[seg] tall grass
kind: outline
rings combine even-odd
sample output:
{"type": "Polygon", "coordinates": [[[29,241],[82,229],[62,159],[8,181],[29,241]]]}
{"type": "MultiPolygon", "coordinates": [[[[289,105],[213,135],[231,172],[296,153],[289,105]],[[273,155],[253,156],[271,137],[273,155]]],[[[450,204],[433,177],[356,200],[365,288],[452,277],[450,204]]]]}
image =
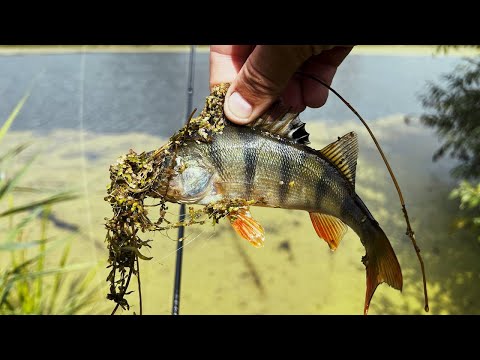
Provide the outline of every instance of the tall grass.
{"type": "MultiPolygon", "coordinates": [[[[28,172],[36,157],[27,161],[20,169],[10,176],[9,172],[14,162],[18,162],[18,157],[30,144],[21,144],[0,155],[0,226],[6,230],[0,234],[0,259],[6,259],[7,264],[0,263],[0,314],[77,314],[92,304],[97,289],[93,282],[96,266],[92,263],[68,263],[72,238],[57,239],[48,237],[49,215],[56,204],[76,199],[77,195],[70,192],[61,192],[20,205],[15,205],[15,195],[19,190],[31,192],[34,198],[40,191],[19,186],[21,180],[28,172]],[[53,265],[47,255],[58,255],[58,259],[53,265]],[[39,233],[38,238],[30,239],[28,233],[39,233]]],[[[0,144],[30,95],[29,90],[16,106],[0,129],[0,144]]]]}

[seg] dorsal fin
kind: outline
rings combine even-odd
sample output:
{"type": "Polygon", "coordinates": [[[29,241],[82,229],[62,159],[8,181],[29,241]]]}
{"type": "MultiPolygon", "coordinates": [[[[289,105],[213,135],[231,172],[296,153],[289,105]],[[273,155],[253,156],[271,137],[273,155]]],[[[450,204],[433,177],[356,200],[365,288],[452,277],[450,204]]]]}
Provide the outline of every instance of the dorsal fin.
{"type": "Polygon", "coordinates": [[[356,168],[358,153],[358,144],[356,132],[350,132],[324,148],[320,152],[337,167],[340,171],[349,181],[354,188],[355,185],[356,168]]]}
{"type": "Polygon", "coordinates": [[[298,113],[290,112],[290,109],[279,100],[278,100],[262,115],[256,120],[249,124],[248,126],[262,130],[271,134],[292,140],[299,144],[309,145],[309,134],[305,129],[305,124],[298,118],[298,113]]]}

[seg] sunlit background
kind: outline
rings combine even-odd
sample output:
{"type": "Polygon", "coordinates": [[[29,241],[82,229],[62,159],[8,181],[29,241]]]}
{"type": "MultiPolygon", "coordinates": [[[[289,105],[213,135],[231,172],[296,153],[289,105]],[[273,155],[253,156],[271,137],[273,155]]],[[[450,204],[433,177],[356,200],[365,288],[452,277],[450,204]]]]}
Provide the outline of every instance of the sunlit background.
{"type": "MultiPolygon", "coordinates": [[[[0,47],[0,182],[0,314],[109,314],[116,304],[107,300],[108,282],[105,218],[113,216],[110,207],[104,200],[109,179],[109,165],[132,148],[138,153],[158,148],[184,124],[187,114],[187,95],[190,46],[85,47],[0,47]]],[[[429,95],[429,82],[449,87],[442,75],[452,73],[463,76],[456,66],[479,59],[477,50],[430,47],[366,47],[358,46],[339,68],[332,85],[366,119],[383,147],[400,184],[425,263],[430,301],[430,314],[480,314],[480,306],[479,180],[480,170],[452,176],[451,170],[469,160],[444,156],[433,162],[432,157],[445,141],[462,132],[457,117],[470,115],[467,134],[479,134],[478,103],[467,103],[465,112],[447,112],[456,123],[439,136],[440,125],[429,125],[419,118],[436,112],[423,106],[421,98],[429,95]],[[470,181],[455,191],[464,179],[470,181]]],[[[185,241],[180,314],[362,314],[365,292],[365,269],[360,260],[365,251],[356,234],[350,229],[335,254],[316,235],[307,212],[278,209],[253,208],[252,213],[266,230],[265,248],[257,249],[238,237],[226,223],[187,228],[185,241]]],[[[300,118],[307,123],[312,148],[320,149],[350,131],[359,133],[359,150],[356,190],[387,234],[397,255],[404,274],[404,288],[402,293],[384,284],[380,285],[372,301],[369,314],[424,314],[421,272],[414,249],[405,232],[406,227],[395,188],[370,137],[353,113],[331,93],[326,105],[319,109],[307,109],[300,118]]],[[[144,251],[153,260],[140,262],[144,314],[171,314],[177,231],[143,235],[154,240],[151,249],[144,251]]],[[[193,106],[200,110],[208,93],[208,47],[197,47],[194,62],[193,106]]],[[[118,314],[139,313],[137,282],[132,280],[129,311],[119,310],[118,314]]],[[[480,93],[478,78],[462,85],[467,93],[480,93]]],[[[471,151],[480,147],[473,137],[464,141],[471,151]]],[[[174,219],[179,210],[173,204],[169,209],[174,219]]]]}

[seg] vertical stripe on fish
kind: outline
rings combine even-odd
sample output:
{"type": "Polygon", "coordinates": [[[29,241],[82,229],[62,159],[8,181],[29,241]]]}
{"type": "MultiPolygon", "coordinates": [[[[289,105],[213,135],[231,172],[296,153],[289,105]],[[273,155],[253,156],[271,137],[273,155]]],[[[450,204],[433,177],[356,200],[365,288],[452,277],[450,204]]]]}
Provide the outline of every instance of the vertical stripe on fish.
{"type": "Polygon", "coordinates": [[[246,139],[246,143],[243,149],[243,156],[245,164],[245,171],[246,197],[249,201],[251,199],[254,188],[254,183],[258,158],[258,152],[260,147],[256,145],[258,137],[254,137],[253,134],[249,134],[249,135],[246,139]]]}
{"type": "Polygon", "coordinates": [[[281,152],[280,172],[280,176],[281,182],[278,190],[279,192],[279,201],[281,206],[287,202],[287,197],[290,186],[289,184],[292,180],[292,166],[290,158],[286,152],[282,151],[281,152]]]}

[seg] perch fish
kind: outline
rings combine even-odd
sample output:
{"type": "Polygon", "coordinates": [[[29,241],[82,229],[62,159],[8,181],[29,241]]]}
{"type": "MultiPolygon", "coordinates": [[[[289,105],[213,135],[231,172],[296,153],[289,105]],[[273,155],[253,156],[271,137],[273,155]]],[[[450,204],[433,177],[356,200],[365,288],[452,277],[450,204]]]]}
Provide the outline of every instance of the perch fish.
{"type": "MultiPolygon", "coordinates": [[[[178,148],[173,166],[175,171],[169,181],[166,201],[179,203],[205,205],[233,199],[243,199],[255,206],[308,211],[317,235],[324,240],[332,250],[336,250],[349,226],[358,236],[367,251],[362,261],[366,268],[366,293],[364,313],[368,312],[369,304],[378,285],[384,282],[401,291],[403,282],[401,269],[394,251],[386,235],[364,203],[355,191],[355,178],[358,150],[357,135],[352,131],[319,151],[308,146],[309,142],[304,123],[300,121],[296,113],[291,113],[281,102],[276,102],[265,114],[247,126],[238,126],[224,119],[225,124],[221,133],[215,133],[209,141],[188,140],[178,148]]],[[[265,238],[263,228],[251,215],[247,205],[230,212],[229,217],[232,226],[238,234],[257,247],[261,247],[265,238]]]]}

